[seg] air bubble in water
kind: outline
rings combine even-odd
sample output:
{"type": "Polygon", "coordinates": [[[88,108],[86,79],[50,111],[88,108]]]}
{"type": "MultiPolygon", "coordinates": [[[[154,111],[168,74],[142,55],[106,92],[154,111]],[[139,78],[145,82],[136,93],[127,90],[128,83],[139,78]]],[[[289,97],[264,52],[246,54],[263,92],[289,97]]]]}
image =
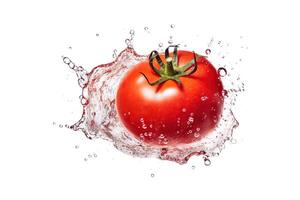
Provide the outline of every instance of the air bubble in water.
{"type": "Polygon", "coordinates": [[[173,24],[170,25],[171,28],[175,28],[175,25],[173,24]]]}
{"type": "Polygon", "coordinates": [[[152,173],[149,175],[153,178],[156,176],[154,175],[156,174],[152,173]]]}

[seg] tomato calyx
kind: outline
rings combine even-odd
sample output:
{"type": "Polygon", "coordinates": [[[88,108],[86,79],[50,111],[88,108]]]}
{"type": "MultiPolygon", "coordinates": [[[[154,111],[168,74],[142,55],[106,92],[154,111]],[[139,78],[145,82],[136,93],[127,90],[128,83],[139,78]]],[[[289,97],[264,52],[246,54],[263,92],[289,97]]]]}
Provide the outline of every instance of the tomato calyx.
{"type": "Polygon", "coordinates": [[[165,57],[166,63],[163,62],[158,52],[155,50],[152,51],[149,56],[149,65],[154,72],[161,77],[160,78],[160,79],[151,83],[147,77],[144,73],[140,72],[145,78],[147,80],[148,84],[152,86],[157,85],[169,80],[173,80],[176,81],[179,85],[183,84],[179,78],[184,76],[188,76],[196,72],[198,67],[197,64],[197,59],[201,57],[201,55],[196,55],[194,51],[193,54],[194,58],[191,61],[186,64],[182,66],[178,66],[178,58],[177,51],[178,45],[171,45],[166,48],[165,53],[165,57]],[[153,63],[153,62],[155,58],[160,67],[159,69],[155,67],[153,63]],[[173,57],[170,56],[169,50],[172,46],[174,49],[173,53],[173,57]]]}

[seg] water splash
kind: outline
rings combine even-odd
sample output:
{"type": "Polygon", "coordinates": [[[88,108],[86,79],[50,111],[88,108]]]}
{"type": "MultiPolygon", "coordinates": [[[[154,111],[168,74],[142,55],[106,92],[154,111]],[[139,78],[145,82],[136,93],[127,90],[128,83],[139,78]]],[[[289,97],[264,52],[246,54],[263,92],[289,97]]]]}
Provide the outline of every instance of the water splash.
{"type": "MultiPolygon", "coordinates": [[[[138,55],[133,48],[131,43],[135,33],[132,29],[130,32],[131,37],[125,41],[127,46],[116,58],[113,62],[97,66],[89,73],[80,66],[78,67],[67,57],[63,57],[63,62],[76,72],[78,79],[78,85],[82,88],[81,103],[83,106],[83,113],[81,119],[76,123],[69,127],[76,131],[81,131],[90,139],[101,138],[110,141],[118,150],[131,155],[141,157],[155,157],[164,160],[174,161],[180,164],[184,164],[193,156],[203,156],[204,162],[207,166],[211,164],[209,157],[216,156],[224,149],[225,142],[232,139],[233,130],[239,125],[233,114],[231,108],[235,101],[237,90],[233,88],[226,87],[224,94],[224,109],[217,127],[209,134],[199,141],[188,145],[183,145],[178,147],[166,148],[153,147],[135,139],[122,124],[117,114],[115,103],[115,99],[116,93],[119,83],[123,76],[130,68],[148,57],[144,55],[138,55]]],[[[182,112],[185,112],[184,107],[182,112]]]]}

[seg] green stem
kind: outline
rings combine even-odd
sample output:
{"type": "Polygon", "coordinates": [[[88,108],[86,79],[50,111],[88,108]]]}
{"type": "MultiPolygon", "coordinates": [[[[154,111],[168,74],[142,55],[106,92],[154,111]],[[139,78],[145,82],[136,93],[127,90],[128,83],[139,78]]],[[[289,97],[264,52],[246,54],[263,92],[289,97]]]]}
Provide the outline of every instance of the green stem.
{"type": "Polygon", "coordinates": [[[165,56],[166,64],[162,62],[162,61],[158,52],[153,50],[150,54],[149,59],[149,64],[152,69],[156,74],[160,76],[160,79],[157,80],[151,83],[150,83],[148,79],[144,73],[140,72],[145,78],[148,83],[148,84],[152,86],[161,84],[165,82],[166,81],[171,80],[176,81],[180,86],[182,81],[178,78],[185,76],[189,76],[197,71],[197,61],[200,56],[196,56],[196,55],[193,51],[193,54],[194,58],[184,66],[178,66],[178,62],[177,49],[178,45],[170,45],[165,51],[165,56]],[[173,57],[170,57],[169,52],[169,48],[174,46],[173,57]],[[160,66],[160,69],[157,69],[153,64],[155,58],[160,66]],[[190,68],[193,67],[192,69],[190,68]]]}
{"type": "Polygon", "coordinates": [[[173,58],[169,57],[167,59],[166,57],[167,66],[166,67],[166,71],[165,72],[167,76],[174,76],[176,73],[175,69],[174,71],[173,61],[172,63],[172,59],[173,58]]]}

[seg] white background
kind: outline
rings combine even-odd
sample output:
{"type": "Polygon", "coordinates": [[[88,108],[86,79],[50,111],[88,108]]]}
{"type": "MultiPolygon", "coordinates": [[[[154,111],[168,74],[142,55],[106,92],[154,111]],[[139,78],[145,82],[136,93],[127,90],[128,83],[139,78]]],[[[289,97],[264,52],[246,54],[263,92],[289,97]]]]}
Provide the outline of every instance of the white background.
{"type": "MultiPolygon", "coordinates": [[[[12,1],[0,2],[0,81],[1,85],[0,112],[0,199],[164,199],[299,199],[300,164],[299,159],[299,85],[299,52],[300,38],[299,23],[300,15],[297,1],[173,1],[59,1],[12,1]],[[176,25],[177,30],[186,30],[176,34],[184,37],[192,32],[206,39],[213,36],[223,39],[235,45],[242,34],[249,49],[239,70],[246,85],[246,91],[239,97],[235,111],[240,124],[235,133],[237,144],[228,145],[219,157],[212,159],[212,166],[205,167],[200,158],[194,158],[186,165],[153,159],[133,158],[118,151],[109,143],[101,140],[89,141],[82,134],[58,127],[59,124],[72,123],[79,119],[81,112],[81,107],[78,101],[80,90],[76,82],[75,74],[62,63],[61,55],[69,56],[79,65],[83,65],[89,69],[101,63],[110,62],[113,49],[122,50],[129,30],[134,28],[141,36],[145,25],[157,32],[152,35],[159,39],[159,29],[164,36],[160,40],[166,41],[166,30],[172,22],[176,25]],[[97,154],[97,158],[89,158],[88,154],[97,154]],[[151,173],[156,174],[152,179],[151,173]]],[[[158,44],[139,40],[147,49],[139,48],[143,54],[158,44]]]]}

